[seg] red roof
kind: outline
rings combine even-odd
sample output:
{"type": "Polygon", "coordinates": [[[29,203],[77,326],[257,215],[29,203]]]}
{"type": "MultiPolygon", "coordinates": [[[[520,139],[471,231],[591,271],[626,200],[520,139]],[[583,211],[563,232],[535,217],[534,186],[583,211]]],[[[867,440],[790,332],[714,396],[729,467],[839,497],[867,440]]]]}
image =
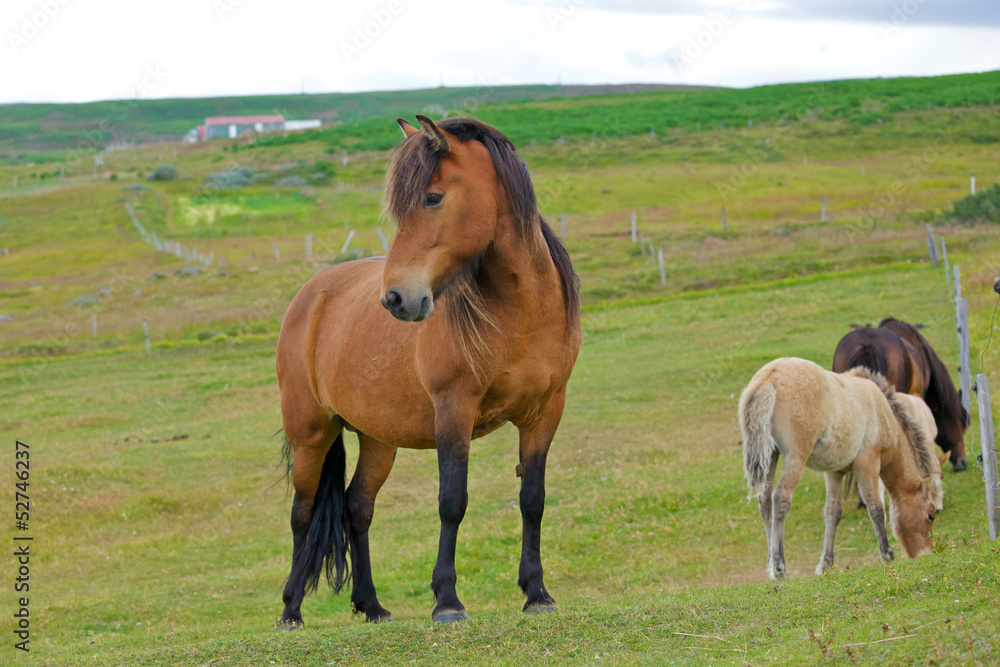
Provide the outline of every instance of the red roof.
{"type": "Polygon", "coordinates": [[[263,115],[207,117],[205,122],[206,126],[215,125],[246,124],[263,123],[281,123],[285,120],[283,115],[263,115]]]}

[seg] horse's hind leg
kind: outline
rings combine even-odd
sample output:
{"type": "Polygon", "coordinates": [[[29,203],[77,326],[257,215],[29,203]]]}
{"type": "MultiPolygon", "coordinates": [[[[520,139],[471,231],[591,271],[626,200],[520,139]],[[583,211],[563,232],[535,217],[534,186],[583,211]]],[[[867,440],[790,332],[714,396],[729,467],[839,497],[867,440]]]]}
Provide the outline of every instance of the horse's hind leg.
{"type": "Polygon", "coordinates": [[[868,511],[876,536],[882,561],[887,562],[894,560],[894,554],[889,544],[886,527],[886,518],[882,496],[879,492],[878,462],[874,463],[867,467],[874,471],[866,473],[858,471],[858,462],[855,462],[855,471],[858,481],[859,492],[866,504],[868,511]]]}
{"type": "Polygon", "coordinates": [[[763,522],[768,550],[768,555],[766,571],[769,575],[773,575],[773,566],[771,558],[771,548],[772,500],[771,496],[774,488],[774,481],[779,453],[776,449],[772,454],[769,468],[766,475],[766,487],[758,496],[759,511],[763,522]]]}
{"type": "Polygon", "coordinates": [[[294,497],[291,510],[291,526],[293,537],[292,569],[283,593],[284,608],[281,619],[283,627],[291,629],[303,624],[300,608],[312,574],[305,554],[308,531],[312,520],[314,504],[320,484],[326,456],[331,447],[332,436],[340,427],[335,429],[328,423],[306,428],[286,423],[285,434],[292,448],[291,474],[294,491],[294,497]]]}
{"type": "Polygon", "coordinates": [[[519,570],[518,583],[527,598],[522,611],[529,613],[551,612],[556,610],[556,604],[544,585],[540,553],[541,524],[544,510],[545,494],[545,474],[547,454],[564,408],[565,394],[560,392],[552,401],[537,423],[532,428],[519,431],[519,462],[518,473],[521,477],[520,508],[522,519],[522,552],[519,570]]]}
{"type": "Polygon", "coordinates": [[[816,574],[821,575],[831,568],[834,562],[834,554],[833,549],[836,530],[842,515],[842,505],[841,498],[844,473],[837,471],[825,472],[826,494],[825,519],[826,525],[823,550],[820,561],[816,568],[816,574]]]}
{"type": "Polygon", "coordinates": [[[347,490],[347,507],[351,534],[352,572],[352,605],[356,613],[364,613],[367,621],[392,621],[392,614],[381,606],[377,598],[372,576],[368,533],[373,518],[375,498],[390,472],[395,458],[396,448],[359,433],[359,460],[351,482],[347,490]]]}
{"type": "Polygon", "coordinates": [[[792,452],[786,456],[783,469],[772,494],[772,522],[770,544],[770,561],[772,566],[771,579],[783,579],[787,576],[783,551],[785,520],[790,509],[793,493],[799,482],[805,466],[803,460],[792,452]]]}

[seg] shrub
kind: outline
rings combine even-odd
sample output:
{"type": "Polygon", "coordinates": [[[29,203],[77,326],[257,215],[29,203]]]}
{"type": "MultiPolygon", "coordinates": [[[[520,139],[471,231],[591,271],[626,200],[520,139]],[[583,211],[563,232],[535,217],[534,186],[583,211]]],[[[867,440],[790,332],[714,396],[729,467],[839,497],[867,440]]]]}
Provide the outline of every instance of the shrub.
{"type": "Polygon", "coordinates": [[[275,181],[274,185],[278,187],[303,187],[308,185],[308,181],[302,177],[296,176],[287,176],[275,181]]]}
{"type": "Polygon", "coordinates": [[[177,170],[174,166],[167,164],[160,164],[149,177],[149,180],[154,181],[169,181],[176,180],[178,174],[177,170]]]}
{"type": "Polygon", "coordinates": [[[249,185],[252,181],[254,173],[252,169],[242,166],[237,166],[224,171],[211,173],[208,177],[207,185],[214,188],[237,189],[249,185]]]}
{"type": "Polygon", "coordinates": [[[962,223],[972,223],[981,221],[1000,222],[1000,182],[988,188],[954,202],[952,211],[947,213],[947,217],[962,223]]]}

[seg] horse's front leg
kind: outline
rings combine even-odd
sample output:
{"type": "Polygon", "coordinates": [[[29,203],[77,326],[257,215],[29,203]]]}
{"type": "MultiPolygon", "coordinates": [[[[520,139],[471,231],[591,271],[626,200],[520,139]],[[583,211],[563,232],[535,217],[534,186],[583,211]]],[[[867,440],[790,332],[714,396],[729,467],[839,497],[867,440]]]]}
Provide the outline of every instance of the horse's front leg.
{"type": "Polygon", "coordinates": [[[826,493],[824,546],[820,561],[816,568],[816,575],[822,575],[832,567],[834,562],[834,554],[833,550],[836,530],[842,516],[842,488],[844,473],[839,471],[825,472],[826,493]]]}
{"type": "Polygon", "coordinates": [[[521,477],[520,508],[522,519],[522,551],[518,583],[527,598],[523,610],[526,614],[556,611],[556,603],[545,587],[543,580],[543,571],[540,558],[540,537],[545,498],[545,474],[547,454],[562,415],[565,403],[565,389],[552,399],[535,424],[520,430],[519,461],[518,473],[521,477]]]}
{"type": "Polygon", "coordinates": [[[857,462],[854,469],[858,480],[859,493],[866,504],[868,511],[876,536],[882,562],[888,562],[894,560],[894,554],[889,544],[886,526],[886,518],[882,496],[879,492],[879,472],[878,463],[869,464],[868,472],[859,472],[857,462]]]}
{"type": "Polygon", "coordinates": [[[435,432],[439,469],[439,515],[441,522],[438,556],[433,574],[431,587],[435,595],[436,604],[431,616],[437,622],[450,622],[467,620],[465,609],[457,597],[455,559],[458,528],[466,511],[468,500],[467,480],[470,442],[474,419],[460,413],[451,406],[436,404],[435,432]]]}

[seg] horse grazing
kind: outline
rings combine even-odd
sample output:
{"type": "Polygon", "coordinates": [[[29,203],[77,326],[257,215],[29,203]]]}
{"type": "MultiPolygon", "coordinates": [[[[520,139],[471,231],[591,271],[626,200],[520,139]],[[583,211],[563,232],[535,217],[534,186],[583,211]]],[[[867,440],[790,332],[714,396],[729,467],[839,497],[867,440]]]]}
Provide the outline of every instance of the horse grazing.
{"type": "Polygon", "coordinates": [[[546,456],[564,408],[567,384],[581,344],[578,285],[570,258],[539,213],[529,173],[509,140],[494,128],[473,118],[452,118],[436,123],[419,115],[420,130],[397,118],[406,137],[392,158],[385,181],[384,208],[398,227],[387,257],[341,263],[318,272],[296,295],[284,317],[277,347],[276,362],[289,471],[294,489],[291,517],[293,547],[291,571],[283,593],[282,627],[302,625],[300,606],[307,591],[315,590],[322,573],[337,593],[350,578],[352,608],[370,621],[392,620],[391,614],[378,601],[372,576],[368,533],[376,496],[390,472],[397,448],[436,449],[439,473],[440,540],[431,585],[436,603],[431,616],[439,622],[468,618],[456,592],[456,535],[466,510],[470,442],[510,422],[519,429],[520,503],[523,537],[518,583],[526,596],[525,612],[555,610],[555,602],[544,585],[540,554],[546,456]],[[345,490],[344,428],[358,434],[359,456],[352,480],[345,490]]]}
{"type": "Polygon", "coordinates": [[[947,369],[915,325],[889,317],[881,321],[877,327],[857,327],[842,338],[836,348],[833,365],[834,372],[843,372],[858,366],[863,366],[884,376],[898,391],[919,396],[924,399],[933,414],[938,432],[934,440],[949,457],[954,471],[963,471],[968,466],[964,443],[964,433],[969,424],[969,415],[962,405],[961,392],[956,390],[947,369]]]}
{"type": "Polygon", "coordinates": [[[744,469],[752,497],[757,497],[768,543],[768,572],[773,580],[787,577],[783,549],[785,519],[791,505],[792,495],[806,467],[826,473],[825,544],[816,572],[820,575],[833,565],[834,536],[842,513],[840,490],[844,475],[851,470],[858,480],[859,492],[866,503],[883,562],[895,558],[887,538],[884,507],[878,489],[880,475],[889,493],[892,529],[910,558],[931,552],[930,529],[936,513],[935,500],[941,477],[933,475],[935,460],[909,405],[880,375],[860,366],[841,375],[827,371],[811,361],[795,358],[779,358],[759,369],[742,393],[739,404],[739,420],[743,439],[744,469]],[[775,485],[774,477],[779,456],[785,458],[782,473],[775,485]]]}

